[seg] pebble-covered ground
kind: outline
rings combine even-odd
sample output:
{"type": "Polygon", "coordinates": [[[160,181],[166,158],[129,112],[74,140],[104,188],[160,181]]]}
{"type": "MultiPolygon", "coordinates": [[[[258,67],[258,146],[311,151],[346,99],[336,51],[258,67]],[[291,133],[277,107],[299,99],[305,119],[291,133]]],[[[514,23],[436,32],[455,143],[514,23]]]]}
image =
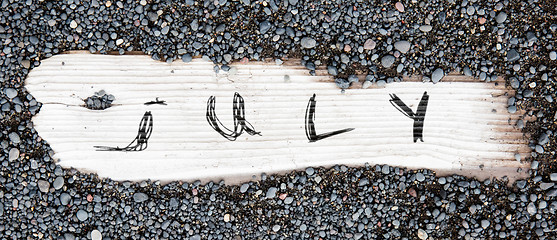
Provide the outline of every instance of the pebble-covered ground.
{"type": "Polygon", "coordinates": [[[0,239],[205,239],[554,239],[557,234],[557,168],[555,148],[557,131],[556,99],[557,67],[557,4],[556,0],[502,1],[485,0],[373,1],[351,0],[321,1],[284,0],[240,0],[173,1],[167,0],[60,1],[0,0],[0,147],[0,239]],[[510,98],[508,111],[526,110],[526,115],[535,121],[519,121],[517,125],[531,138],[532,158],[519,161],[533,161],[529,178],[508,186],[505,179],[480,181],[459,176],[436,177],[430,170],[415,171],[383,166],[368,166],[357,168],[310,169],[279,176],[264,176],[261,181],[232,186],[216,183],[207,184],[174,182],[164,185],[157,182],[117,182],[57,166],[47,143],[38,136],[31,119],[42,107],[23,87],[26,76],[41,60],[68,50],[88,50],[95,53],[142,51],[156,60],[169,61],[180,59],[187,62],[193,57],[204,56],[226,71],[226,63],[271,58],[279,64],[289,58],[300,58],[309,71],[325,66],[341,88],[346,88],[357,79],[352,74],[364,74],[368,85],[400,81],[403,75],[424,74],[424,81],[441,81],[446,73],[455,71],[490,82],[497,76],[505,76],[508,86],[517,90],[516,97],[510,98]]]}

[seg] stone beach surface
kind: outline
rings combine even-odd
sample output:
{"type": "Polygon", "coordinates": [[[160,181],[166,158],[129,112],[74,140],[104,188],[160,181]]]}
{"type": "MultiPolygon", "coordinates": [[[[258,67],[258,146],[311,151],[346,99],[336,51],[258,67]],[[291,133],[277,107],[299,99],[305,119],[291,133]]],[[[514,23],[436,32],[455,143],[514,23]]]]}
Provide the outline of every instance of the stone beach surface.
{"type": "MultiPolygon", "coordinates": [[[[555,150],[557,130],[556,77],[557,2],[553,0],[531,1],[309,1],[291,0],[131,1],[63,1],[1,0],[0,20],[0,147],[0,239],[11,239],[275,239],[554,239],[557,228],[557,167],[555,150]],[[281,175],[262,176],[260,180],[233,186],[219,183],[181,182],[118,182],[56,165],[51,148],[35,131],[31,119],[42,107],[23,87],[26,76],[41,60],[69,50],[84,50],[102,54],[141,51],[156,60],[189,62],[195,56],[214,61],[217,70],[231,69],[226,65],[235,61],[244,62],[271,59],[277,64],[298,57],[311,75],[320,66],[334,76],[339,87],[349,91],[353,82],[364,81],[364,86],[382,85],[402,80],[402,76],[421,75],[424,81],[443,82],[443,76],[451,72],[458,72],[488,82],[502,75],[510,88],[516,89],[516,95],[509,98],[509,112],[524,111],[524,118],[516,124],[530,139],[531,157],[517,160],[533,162],[529,173],[531,177],[509,184],[507,178],[480,180],[456,176],[438,176],[430,170],[410,170],[387,166],[313,168],[281,175]]],[[[101,109],[110,106],[110,93],[98,93],[83,105],[101,109]]]]}

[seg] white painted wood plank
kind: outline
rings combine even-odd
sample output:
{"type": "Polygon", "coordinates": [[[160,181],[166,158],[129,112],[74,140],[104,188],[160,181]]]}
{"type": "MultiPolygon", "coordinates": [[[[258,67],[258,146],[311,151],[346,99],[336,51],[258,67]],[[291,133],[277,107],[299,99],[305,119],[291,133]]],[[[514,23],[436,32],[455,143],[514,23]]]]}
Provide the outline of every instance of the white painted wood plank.
{"type": "Polygon", "coordinates": [[[161,180],[245,180],[262,172],[273,173],[314,166],[381,164],[418,168],[423,168],[482,177],[509,175],[509,169],[528,168],[528,163],[515,161],[515,154],[527,155],[529,150],[522,135],[513,125],[519,115],[511,115],[506,111],[507,95],[512,94],[505,89],[492,83],[455,81],[436,84],[416,82],[392,83],[383,88],[351,89],[342,94],[328,75],[309,76],[304,68],[263,63],[235,64],[236,74],[214,72],[212,63],[196,60],[187,64],[178,61],[170,64],[154,61],[145,56],[109,56],[78,53],[58,55],[46,60],[29,74],[25,87],[44,105],[33,121],[38,132],[52,147],[62,166],[73,167],[118,180],[156,179],[161,180]],[[210,127],[205,117],[209,96],[216,96],[215,112],[225,126],[232,126],[232,99],[235,92],[239,92],[245,100],[246,118],[262,136],[241,135],[236,141],[228,141],[210,127]],[[424,123],[424,142],[413,143],[413,121],[402,114],[389,103],[391,93],[395,93],[415,112],[424,91],[430,96],[424,123]],[[134,152],[95,151],[94,146],[126,146],[136,135],[140,119],[146,111],[151,111],[154,120],[153,131],[146,150],[134,152]],[[304,121],[308,99],[316,93],[316,130],[320,133],[346,128],[355,128],[355,130],[315,142],[309,143],[304,130],[304,121]],[[101,89],[117,97],[112,107],[102,111],[86,109],[82,100],[101,89]],[[157,97],[169,105],[143,105],[157,97]],[[289,81],[285,82],[285,75],[289,76],[289,81]]]}

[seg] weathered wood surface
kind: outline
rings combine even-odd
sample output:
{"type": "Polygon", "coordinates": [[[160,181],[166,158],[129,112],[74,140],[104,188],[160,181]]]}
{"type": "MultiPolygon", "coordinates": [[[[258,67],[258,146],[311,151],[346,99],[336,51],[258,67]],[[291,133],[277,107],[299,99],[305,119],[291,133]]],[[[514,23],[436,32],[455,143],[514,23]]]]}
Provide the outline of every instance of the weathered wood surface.
{"type": "Polygon", "coordinates": [[[215,180],[224,179],[230,183],[246,180],[263,172],[274,173],[314,166],[385,164],[414,168],[427,168],[445,173],[457,173],[481,178],[506,175],[511,179],[522,177],[525,171],[517,172],[518,168],[527,169],[530,163],[515,161],[515,154],[520,154],[523,158],[529,154],[527,142],[520,131],[514,127],[519,114],[511,115],[506,110],[507,97],[513,94],[500,83],[484,83],[462,76],[450,75],[437,84],[419,82],[419,78],[413,78],[408,81],[361,89],[358,84],[342,94],[324,70],[318,70],[317,76],[310,76],[304,67],[286,64],[281,66],[266,63],[232,64],[237,71],[234,75],[222,71],[216,75],[212,64],[198,59],[188,64],[178,61],[170,64],[151,60],[148,56],[129,55],[119,56],[73,53],[58,55],[42,61],[41,66],[33,70],[26,81],[26,87],[43,105],[39,114],[34,117],[33,122],[41,137],[49,143],[61,165],[98,173],[102,177],[110,177],[117,180],[215,180]],[[235,141],[228,141],[210,127],[206,119],[207,101],[210,96],[216,96],[216,113],[225,126],[232,128],[232,97],[236,91],[245,99],[246,119],[262,134],[253,136],[244,133],[235,141]],[[413,121],[400,113],[389,102],[392,92],[398,96],[415,111],[424,91],[430,95],[424,126],[424,142],[413,143],[412,131],[413,121]],[[147,110],[152,112],[154,124],[147,150],[132,152],[98,151],[93,146],[125,146],[136,136],[140,119],[147,110]],[[304,131],[304,119],[309,98],[315,93],[317,102],[315,124],[318,134],[350,127],[355,130],[309,144],[304,131]],[[82,100],[103,89],[117,98],[111,108],[99,111],[86,109],[82,100]],[[143,105],[157,97],[169,105],[143,105]]]}

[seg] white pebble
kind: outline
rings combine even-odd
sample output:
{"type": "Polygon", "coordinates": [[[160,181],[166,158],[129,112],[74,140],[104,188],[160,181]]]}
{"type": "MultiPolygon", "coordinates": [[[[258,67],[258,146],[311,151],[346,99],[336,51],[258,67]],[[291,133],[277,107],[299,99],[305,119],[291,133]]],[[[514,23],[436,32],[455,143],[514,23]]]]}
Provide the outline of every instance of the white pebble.
{"type": "Polygon", "coordinates": [[[74,20],[72,20],[70,24],[70,27],[74,29],[77,28],[78,25],[76,21],[74,20]]]}
{"type": "Polygon", "coordinates": [[[95,229],[95,231],[94,229],[91,233],[91,239],[94,240],[102,240],[102,236],[101,232],[95,229]]]}

